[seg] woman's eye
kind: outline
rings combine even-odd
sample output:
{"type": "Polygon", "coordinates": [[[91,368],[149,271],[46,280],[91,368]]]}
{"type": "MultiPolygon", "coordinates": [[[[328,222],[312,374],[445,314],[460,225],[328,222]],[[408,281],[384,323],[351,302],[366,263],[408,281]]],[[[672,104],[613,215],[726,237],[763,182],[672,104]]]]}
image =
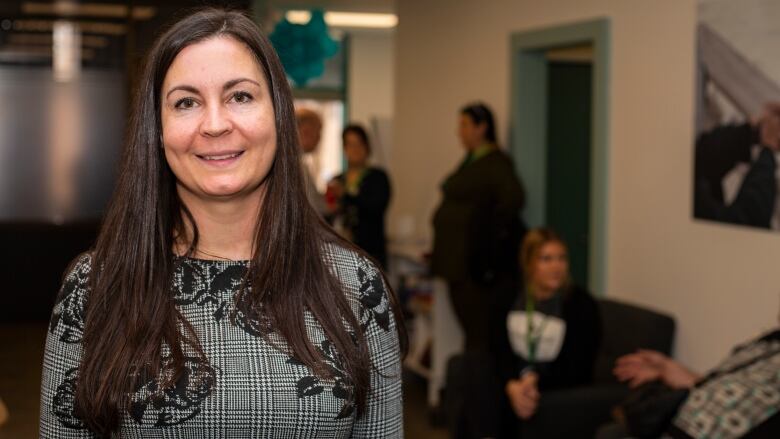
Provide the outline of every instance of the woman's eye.
{"type": "Polygon", "coordinates": [[[195,101],[191,98],[187,97],[185,98],[180,99],[174,104],[174,108],[179,109],[189,109],[195,106],[195,101]]]}
{"type": "Polygon", "coordinates": [[[240,91],[242,92],[237,92],[232,95],[231,99],[237,103],[241,104],[250,102],[253,98],[249,93],[240,91]]]}

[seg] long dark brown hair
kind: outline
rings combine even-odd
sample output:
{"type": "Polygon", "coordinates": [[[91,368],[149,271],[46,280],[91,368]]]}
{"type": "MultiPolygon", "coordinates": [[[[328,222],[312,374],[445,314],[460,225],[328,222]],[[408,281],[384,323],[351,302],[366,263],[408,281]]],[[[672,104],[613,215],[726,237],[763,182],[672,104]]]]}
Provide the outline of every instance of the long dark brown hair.
{"type": "MultiPolygon", "coordinates": [[[[177,22],[158,39],[148,55],[147,62],[136,91],[115,192],[110,203],[93,254],[90,291],[85,314],[84,351],[76,393],[76,412],[91,430],[105,437],[117,429],[138,376],[160,375],[163,345],[170,348],[170,357],[164,360],[174,373],[166,373],[164,386],[172,386],[183,373],[185,350],[207,360],[192,327],[176,308],[170,290],[177,261],[172,251],[176,237],[184,234],[185,221],[193,227],[190,251],[197,245],[197,225],[176,193],[176,178],[165,160],[161,142],[161,89],[166,72],[179,52],[187,46],[218,36],[233,38],[250,48],[264,73],[271,92],[276,123],[277,147],[273,165],[264,183],[266,190],[255,233],[253,253],[245,283],[251,286],[236,294],[239,308],[251,318],[266,317],[274,331],[284,339],[291,354],[324,378],[330,377],[323,358],[307,336],[303,311],[310,311],[343,358],[345,368],[354,386],[354,396],[359,415],[365,407],[372,371],[364,334],[344,294],[344,287],[329,269],[323,247],[329,243],[353,248],[328,229],[307,200],[300,161],[291,92],[279,60],[270,43],[251,20],[239,12],[210,8],[198,11],[177,22]]],[[[399,333],[402,351],[406,350],[406,339],[395,296],[388,292],[399,333]]]]}

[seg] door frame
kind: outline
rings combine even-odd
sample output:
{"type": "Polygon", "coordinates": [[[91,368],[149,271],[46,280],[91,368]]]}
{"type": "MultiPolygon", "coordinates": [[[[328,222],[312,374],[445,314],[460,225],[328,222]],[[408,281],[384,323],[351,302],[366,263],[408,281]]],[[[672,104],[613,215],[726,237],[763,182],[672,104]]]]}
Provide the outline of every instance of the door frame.
{"type": "Polygon", "coordinates": [[[511,80],[510,149],[516,168],[526,187],[526,197],[525,219],[530,227],[545,225],[546,182],[547,78],[547,60],[544,53],[551,49],[587,44],[592,45],[593,55],[591,166],[589,260],[589,288],[597,296],[605,295],[607,264],[607,226],[609,151],[608,109],[610,34],[610,21],[608,17],[514,33],[510,37],[511,80]]]}

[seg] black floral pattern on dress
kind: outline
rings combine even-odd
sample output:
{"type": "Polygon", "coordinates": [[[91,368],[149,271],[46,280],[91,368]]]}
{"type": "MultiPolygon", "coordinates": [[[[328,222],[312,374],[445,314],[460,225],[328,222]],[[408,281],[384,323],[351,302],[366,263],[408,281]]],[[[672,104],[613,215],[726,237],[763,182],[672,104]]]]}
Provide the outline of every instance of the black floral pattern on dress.
{"type": "Polygon", "coordinates": [[[221,321],[227,313],[230,306],[232,296],[241,286],[246,270],[245,265],[227,265],[203,264],[193,260],[182,258],[179,266],[174,275],[174,289],[175,293],[174,300],[177,305],[182,306],[194,304],[201,307],[208,306],[214,308],[213,316],[216,321],[221,321]]]}
{"type": "Polygon", "coordinates": [[[364,331],[367,329],[372,319],[376,321],[377,325],[385,331],[390,331],[390,309],[381,274],[364,259],[361,258],[358,265],[357,274],[359,282],[359,300],[362,306],[360,309],[359,317],[361,326],[364,331]]]}
{"type": "Polygon", "coordinates": [[[217,376],[217,371],[204,360],[196,357],[185,357],[183,373],[172,388],[160,389],[160,383],[173,373],[172,366],[173,362],[171,357],[165,357],[163,361],[163,368],[158,377],[147,379],[140,379],[132,396],[129,411],[130,417],[140,424],[154,420],[155,427],[165,427],[180,424],[192,418],[200,413],[202,403],[212,392],[216,384],[217,376]]]}
{"type": "Polygon", "coordinates": [[[57,387],[56,392],[52,401],[52,411],[61,423],[68,428],[77,429],[84,429],[86,427],[82,420],[76,416],[74,412],[75,404],[75,398],[76,386],[78,375],[78,368],[72,368],[66,371],[63,382],[57,387]]]}
{"type": "Polygon", "coordinates": [[[270,319],[265,312],[262,304],[257,311],[251,309],[251,305],[246,301],[250,298],[248,293],[240,294],[237,305],[231,314],[231,322],[243,330],[250,335],[257,337],[271,335],[274,331],[273,326],[270,319]]]}
{"type": "MultiPolygon", "coordinates": [[[[342,419],[351,416],[354,411],[355,406],[354,395],[354,385],[345,370],[343,364],[343,360],[341,356],[330,341],[324,340],[316,348],[322,354],[325,359],[325,365],[330,374],[333,376],[333,385],[331,391],[334,397],[343,401],[342,407],[335,419],[342,419]]],[[[313,375],[307,375],[296,381],[296,391],[298,398],[302,398],[317,395],[323,392],[325,388],[322,383],[321,379],[313,375]]],[[[288,364],[304,366],[302,362],[291,356],[287,361],[288,364]]]]}
{"type": "Polygon", "coordinates": [[[53,334],[60,323],[64,328],[60,337],[60,341],[71,344],[81,342],[84,329],[84,310],[87,298],[86,289],[91,266],[89,257],[84,256],[77,263],[65,279],[57,298],[49,325],[49,331],[53,334]]]}

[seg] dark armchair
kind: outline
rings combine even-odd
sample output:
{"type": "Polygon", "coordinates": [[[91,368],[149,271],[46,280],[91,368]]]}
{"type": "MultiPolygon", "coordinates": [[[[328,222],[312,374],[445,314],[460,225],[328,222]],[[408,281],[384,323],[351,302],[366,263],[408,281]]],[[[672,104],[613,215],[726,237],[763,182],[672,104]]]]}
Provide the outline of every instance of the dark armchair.
{"type": "Polygon", "coordinates": [[[594,384],[571,389],[551,391],[542,395],[537,413],[530,421],[523,423],[523,438],[592,438],[597,428],[604,423],[610,421],[610,410],[627,395],[627,386],[617,383],[611,371],[617,358],[641,348],[651,349],[670,354],[675,330],[675,322],[672,317],[639,307],[611,300],[600,300],[599,304],[603,323],[603,339],[594,370],[594,384]]]}

